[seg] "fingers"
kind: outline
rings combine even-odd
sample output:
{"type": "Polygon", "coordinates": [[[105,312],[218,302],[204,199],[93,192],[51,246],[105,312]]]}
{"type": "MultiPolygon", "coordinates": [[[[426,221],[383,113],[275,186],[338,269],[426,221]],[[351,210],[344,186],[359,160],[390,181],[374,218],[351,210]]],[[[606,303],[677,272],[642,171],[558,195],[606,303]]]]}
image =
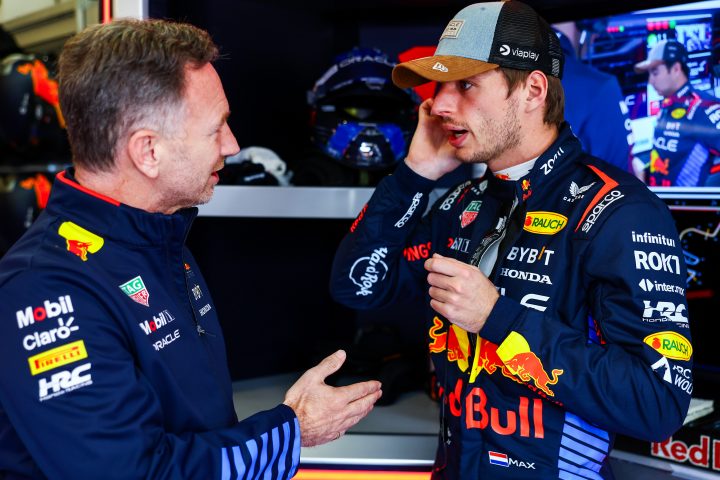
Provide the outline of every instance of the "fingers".
{"type": "MultiPolygon", "coordinates": [[[[379,392],[381,393],[381,383],[377,381],[368,381],[335,388],[337,394],[341,395],[343,402],[348,403],[354,402],[374,396],[379,392]]],[[[378,394],[376,400],[381,396],[378,394]]]]}
{"type": "Polygon", "coordinates": [[[308,371],[307,373],[313,372],[311,374],[318,375],[323,380],[330,375],[338,371],[343,364],[346,358],[346,354],[343,350],[339,350],[325,358],[317,365],[308,371]]]}
{"type": "Polygon", "coordinates": [[[434,272],[450,276],[457,276],[462,274],[470,269],[475,269],[473,266],[455,259],[446,257],[435,253],[431,258],[425,261],[424,266],[425,269],[430,272],[434,272]]]}

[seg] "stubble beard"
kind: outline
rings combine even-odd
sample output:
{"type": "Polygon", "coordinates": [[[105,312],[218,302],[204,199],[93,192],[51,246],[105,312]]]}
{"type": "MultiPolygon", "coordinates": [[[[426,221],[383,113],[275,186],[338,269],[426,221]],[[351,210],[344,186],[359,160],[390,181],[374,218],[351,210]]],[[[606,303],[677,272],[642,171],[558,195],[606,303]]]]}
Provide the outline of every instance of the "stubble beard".
{"type": "Polygon", "coordinates": [[[520,132],[521,126],[517,114],[518,99],[512,98],[508,103],[506,112],[501,123],[496,122],[486,119],[483,120],[480,130],[483,134],[483,140],[487,143],[471,154],[468,163],[486,163],[500,159],[504,153],[516,147],[520,144],[520,132]]]}

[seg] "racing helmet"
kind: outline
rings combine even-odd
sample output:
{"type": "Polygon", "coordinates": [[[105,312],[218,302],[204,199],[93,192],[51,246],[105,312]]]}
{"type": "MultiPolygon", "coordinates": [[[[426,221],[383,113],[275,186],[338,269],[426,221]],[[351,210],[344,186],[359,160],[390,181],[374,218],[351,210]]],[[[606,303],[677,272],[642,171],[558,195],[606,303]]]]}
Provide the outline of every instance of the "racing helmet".
{"type": "Polygon", "coordinates": [[[59,105],[57,81],[50,77],[46,63],[32,55],[11,54],[0,61],[0,152],[5,152],[5,157],[15,158],[25,161],[30,160],[45,163],[60,163],[69,159],[69,148],[64,128],[65,124],[59,105]]]}
{"type": "Polygon", "coordinates": [[[374,170],[384,169],[392,166],[406,155],[409,142],[416,125],[419,100],[414,91],[401,89],[392,84],[391,75],[395,63],[384,53],[377,49],[357,47],[337,57],[334,64],[317,80],[312,91],[308,92],[308,103],[311,108],[311,140],[325,155],[347,166],[359,169],[374,170]]]}

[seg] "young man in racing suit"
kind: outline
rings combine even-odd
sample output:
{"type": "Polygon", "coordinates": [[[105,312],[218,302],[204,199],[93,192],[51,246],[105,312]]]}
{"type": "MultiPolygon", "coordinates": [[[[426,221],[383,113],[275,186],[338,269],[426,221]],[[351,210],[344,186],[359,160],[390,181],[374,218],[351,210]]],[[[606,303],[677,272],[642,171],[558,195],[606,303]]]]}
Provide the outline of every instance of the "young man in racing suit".
{"type": "Polygon", "coordinates": [[[607,458],[617,432],[648,440],[664,440],[682,425],[691,395],[679,385],[692,363],[685,295],[686,273],[678,237],[667,207],[633,176],[585,153],[562,117],[562,54],[555,35],[533,10],[518,1],[472,4],[458,13],[443,32],[435,55],[396,66],[393,78],[398,87],[406,87],[432,80],[440,82],[434,97],[421,104],[419,122],[407,157],[394,174],[382,181],[340,245],[333,268],[331,288],[334,299],[354,308],[376,308],[416,292],[427,292],[429,306],[426,326],[430,351],[441,390],[441,431],[432,479],[612,478],[607,458]],[[464,162],[486,162],[487,174],[450,189],[424,216],[435,179],[464,162]],[[433,253],[424,263],[405,260],[404,250],[421,247],[433,253]]]}
{"type": "Polygon", "coordinates": [[[293,476],[299,465],[301,446],[317,445],[335,439],[368,413],[381,393],[377,381],[333,389],[323,379],[341,366],[345,354],[338,351],[304,374],[288,391],[282,404],[238,422],[224,344],[214,304],[199,270],[184,242],[198,209],[190,206],[209,201],[226,156],[237,153],[239,147],[226,121],[230,110],[220,80],[211,63],[219,52],[207,33],[189,25],[158,21],[125,20],[91,27],[67,41],[60,58],[60,98],[73,150],[73,168],[59,174],[45,211],[0,263],[0,479],[285,479],[293,476]]]}
{"type": "Polygon", "coordinates": [[[661,103],[661,110],[657,120],[654,139],[646,174],[646,182],[651,186],[699,186],[720,184],[720,100],[704,92],[696,91],[689,82],[688,54],[683,44],[675,40],[658,41],[650,51],[646,60],[637,64],[634,69],[638,72],[648,72],[648,81],[658,93],[664,97],[661,103]]]}

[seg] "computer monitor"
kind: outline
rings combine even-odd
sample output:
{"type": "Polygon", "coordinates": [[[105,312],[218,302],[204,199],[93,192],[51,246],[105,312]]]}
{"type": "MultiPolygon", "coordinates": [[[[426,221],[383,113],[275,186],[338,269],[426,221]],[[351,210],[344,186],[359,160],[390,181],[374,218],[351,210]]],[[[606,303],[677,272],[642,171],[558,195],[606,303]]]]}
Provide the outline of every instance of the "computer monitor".
{"type": "Polygon", "coordinates": [[[696,89],[720,98],[720,1],[714,0],[682,4],[673,6],[632,12],[599,19],[586,19],[581,22],[591,28],[585,42],[587,46],[583,53],[583,60],[592,65],[617,77],[624,95],[632,124],[635,141],[633,153],[637,155],[652,149],[655,116],[659,111],[662,97],[648,82],[648,74],[634,72],[634,64],[646,59],[650,49],[659,41],[674,39],[682,43],[688,51],[689,82],[696,89]]]}

